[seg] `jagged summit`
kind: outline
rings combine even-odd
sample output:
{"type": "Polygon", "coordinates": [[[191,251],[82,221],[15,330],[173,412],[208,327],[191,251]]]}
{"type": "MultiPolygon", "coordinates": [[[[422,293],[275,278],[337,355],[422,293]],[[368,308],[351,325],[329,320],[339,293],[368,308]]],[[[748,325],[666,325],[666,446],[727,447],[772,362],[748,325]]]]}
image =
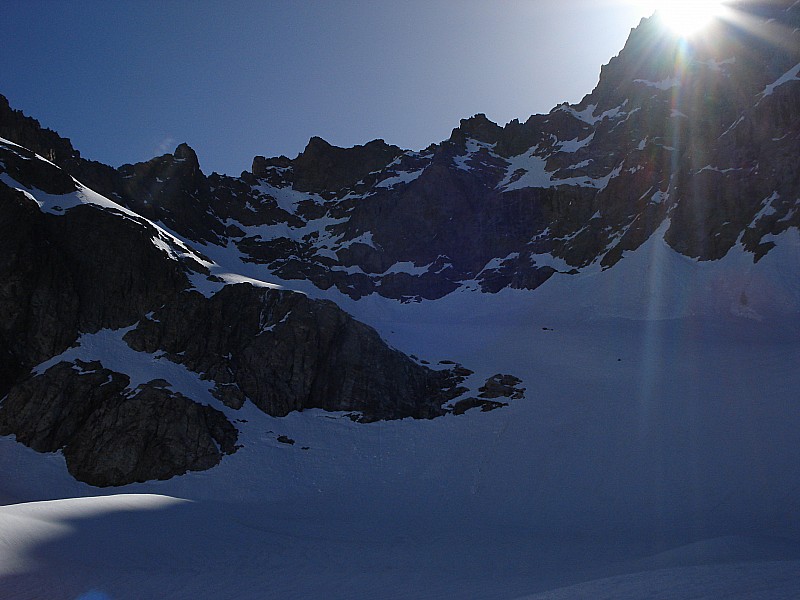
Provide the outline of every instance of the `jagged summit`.
{"type": "Polygon", "coordinates": [[[194,152],[182,145],[173,154],[115,170],[80,159],[67,143],[41,130],[36,122],[6,109],[1,130],[34,141],[37,149],[55,156],[75,178],[192,240],[238,249],[246,260],[283,281],[307,280],[323,290],[333,286],[355,299],[373,293],[399,299],[438,298],[460,288],[474,286],[489,292],[510,287],[535,288],[555,273],[575,273],[596,265],[608,269],[648,239],[663,223],[670,222],[664,238],[678,253],[703,260],[719,259],[739,244],[758,261],[776,244],[771,238],[797,225],[797,171],[790,156],[797,156],[798,105],[795,67],[800,61],[797,5],[769,5],[751,13],[748,29],[720,22],[704,38],[690,44],[664,32],[655,17],[641,21],[620,53],[602,69],[597,87],[576,105],[561,104],[547,114],[498,126],[481,113],[461,121],[448,140],[416,153],[377,140],[343,149],[314,136],[295,159],[254,157],[252,171],[239,178],[202,175],[194,152]]]}
{"type": "Polygon", "coordinates": [[[450,141],[464,143],[467,139],[471,139],[490,144],[495,144],[500,140],[503,132],[503,128],[488,119],[485,114],[479,113],[468,119],[461,119],[459,127],[453,130],[449,139],[450,141]]]}
{"type": "Polygon", "coordinates": [[[175,160],[186,161],[194,168],[199,169],[199,161],[196,153],[187,143],[181,143],[176,148],[173,154],[175,160]]]}
{"type": "Polygon", "coordinates": [[[323,139],[315,136],[311,138],[305,148],[293,161],[283,156],[269,159],[259,156],[254,158],[252,172],[256,177],[271,179],[277,184],[291,185],[299,191],[318,193],[335,192],[354,185],[372,172],[383,168],[403,152],[399,147],[386,144],[382,138],[349,148],[342,148],[332,145],[323,139]]]}
{"type": "Polygon", "coordinates": [[[39,121],[27,116],[20,110],[16,110],[11,107],[7,98],[0,93],[0,136],[31,150],[54,162],[64,163],[74,159],[80,159],[80,153],[74,149],[69,139],[63,138],[53,131],[42,127],[39,121]]]}

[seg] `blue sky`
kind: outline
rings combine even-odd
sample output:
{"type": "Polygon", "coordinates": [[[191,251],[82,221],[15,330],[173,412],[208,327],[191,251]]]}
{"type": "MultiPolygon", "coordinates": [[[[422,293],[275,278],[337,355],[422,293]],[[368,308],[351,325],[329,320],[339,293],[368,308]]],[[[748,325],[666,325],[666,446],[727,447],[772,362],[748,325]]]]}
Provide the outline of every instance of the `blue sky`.
{"type": "Polygon", "coordinates": [[[460,119],[481,112],[500,124],[547,111],[562,101],[577,102],[595,86],[601,66],[621,49],[631,28],[649,13],[643,5],[624,0],[403,0],[398,2],[357,0],[226,2],[165,0],[136,2],[5,0],[0,25],[5,58],[0,63],[0,91],[15,106],[71,140],[83,156],[113,165],[146,160],[186,142],[197,150],[203,170],[239,175],[257,154],[296,156],[314,134],[343,147],[381,138],[405,148],[418,149],[447,138],[460,119]]]}

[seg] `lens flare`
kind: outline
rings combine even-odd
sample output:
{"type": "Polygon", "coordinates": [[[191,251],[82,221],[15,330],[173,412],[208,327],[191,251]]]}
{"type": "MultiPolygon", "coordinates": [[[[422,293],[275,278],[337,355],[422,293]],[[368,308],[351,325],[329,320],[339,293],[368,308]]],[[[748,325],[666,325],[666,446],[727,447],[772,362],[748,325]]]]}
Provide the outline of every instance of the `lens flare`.
{"type": "Polygon", "coordinates": [[[724,2],[720,0],[666,0],[658,3],[656,9],[657,15],[666,26],[676,34],[682,36],[690,36],[698,32],[717,18],[723,15],[725,9],[724,2]]]}

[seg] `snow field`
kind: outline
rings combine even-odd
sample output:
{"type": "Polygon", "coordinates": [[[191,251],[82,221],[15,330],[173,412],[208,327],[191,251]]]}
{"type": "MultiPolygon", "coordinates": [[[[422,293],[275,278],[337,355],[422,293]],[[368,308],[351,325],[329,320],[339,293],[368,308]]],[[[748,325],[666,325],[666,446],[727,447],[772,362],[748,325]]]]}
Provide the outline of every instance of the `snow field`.
{"type": "Polygon", "coordinates": [[[223,410],[240,430],[240,450],[209,471],[114,489],[96,489],[71,479],[60,454],[40,455],[5,437],[0,446],[0,599],[77,598],[89,593],[110,598],[534,598],[787,598],[800,596],[800,523],[796,509],[800,488],[800,402],[796,393],[800,386],[800,236],[795,229],[776,238],[777,247],[757,264],[738,247],[722,260],[704,264],[674,253],[662,240],[667,223],[646,244],[606,272],[597,265],[576,276],[556,275],[533,293],[508,289],[492,296],[463,288],[438,301],[403,304],[374,295],[355,302],[332,289],[322,293],[306,282],[282,282],[229,247],[201,249],[229,279],[297,288],[313,297],[332,299],[355,317],[375,327],[390,344],[433,364],[452,359],[475,371],[468,383],[476,387],[495,372],[520,376],[527,396],[500,410],[434,419],[356,424],[343,415],[314,410],[273,419],[248,404],[237,412],[211,398],[207,380],[159,356],[131,351],[122,340],[125,329],[86,335],[59,359],[100,360],[106,367],[130,374],[133,386],[153,378],[166,378],[177,391],[223,410]],[[277,441],[282,434],[296,441],[292,446],[277,441]]]}

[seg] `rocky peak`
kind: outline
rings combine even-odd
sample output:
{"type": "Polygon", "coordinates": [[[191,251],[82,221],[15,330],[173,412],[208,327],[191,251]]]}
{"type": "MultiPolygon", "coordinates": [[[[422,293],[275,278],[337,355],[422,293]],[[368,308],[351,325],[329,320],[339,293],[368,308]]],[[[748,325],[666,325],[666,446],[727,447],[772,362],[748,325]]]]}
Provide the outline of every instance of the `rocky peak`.
{"type": "Polygon", "coordinates": [[[303,152],[292,162],[295,188],[299,190],[312,192],[337,191],[353,185],[370,173],[386,166],[404,152],[399,147],[387,144],[382,138],[371,141],[364,145],[358,145],[348,148],[335,147],[319,137],[312,137],[303,152]]]}
{"type": "Polygon", "coordinates": [[[267,158],[263,156],[255,156],[252,165],[252,174],[258,177],[266,177],[269,169],[274,168],[283,169],[291,167],[291,161],[287,156],[282,155],[278,157],[267,158]]]}
{"type": "Polygon", "coordinates": [[[24,115],[22,111],[12,109],[4,96],[0,95],[0,136],[36,153],[62,168],[64,172],[60,173],[59,177],[72,176],[99,193],[119,199],[119,184],[117,171],[109,166],[82,158],[79,151],[74,149],[69,139],[62,137],[54,131],[43,127],[38,120],[24,115]]]}
{"type": "Polygon", "coordinates": [[[139,163],[122,165],[119,170],[124,176],[128,176],[147,173],[160,176],[179,177],[203,175],[200,169],[198,157],[194,150],[187,143],[180,143],[172,154],[167,154],[139,163]]]}
{"type": "Polygon", "coordinates": [[[639,26],[633,29],[623,49],[602,68],[598,85],[578,106],[579,111],[590,104],[595,104],[599,112],[618,106],[627,99],[637,105],[658,90],[674,89],[683,83],[695,81],[729,78],[736,83],[728,91],[734,99],[760,92],[764,85],[779,76],[796,63],[800,48],[800,6],[795,2],[778,1],[767,3],[739,3],[730,8],[742,16],[732,21],[720,19],[708,25],[702,36],[691,39],[682,39],[667,30],[656,13],[653,17],[642,19],[639,26]],[[739,26],[742,18],[751,24],[747,27],[739,26]]]}
{"type": "Polygon", "coordinates": [[[165,223],[173,230],[193,240],[216,240],[221,228],[220,222],[211,215],[208,178],[202,172],[195,151],[184,142],[176,148],[173,154],[166,154],[141,163],[123,165],[119,169],[119,194],[126,205],[147,218],[165,223]]]}
{"type": "Polygon", "coordinates": [[[175,161],[180,162],[185,162],[189,166],[199,171],[199,161],[196,153],[187,143],[181,143],[176,148],[173,154],[175,161]]]}
{"type": "Polygon", "coordinates": [[[58,164],[69,159],[80,159],[80,153],[73,148],[69,139],[63,138],[53,131],[42,127],[38,120],[25,116],[21,111],[12,109],[7,98],[0,94],[0,137],[10,140],[58,164]]]}
{"type": "Polygon", "coordinates": [[[461,119],[459,127],[452,130],[450,141],[458,143],[470,138],[484,143],[493,144],[497,142],[501,139],[504,130],[498,125],[487,118],[485,114],[479,113],[468,119],[461,119]]]}
{"type": "Polygon", "coordinates": [[[320,157],[330,152],[335,147],[319,136],[312,136],[309,140],[301,155],[311,158],[320,157]]]}

